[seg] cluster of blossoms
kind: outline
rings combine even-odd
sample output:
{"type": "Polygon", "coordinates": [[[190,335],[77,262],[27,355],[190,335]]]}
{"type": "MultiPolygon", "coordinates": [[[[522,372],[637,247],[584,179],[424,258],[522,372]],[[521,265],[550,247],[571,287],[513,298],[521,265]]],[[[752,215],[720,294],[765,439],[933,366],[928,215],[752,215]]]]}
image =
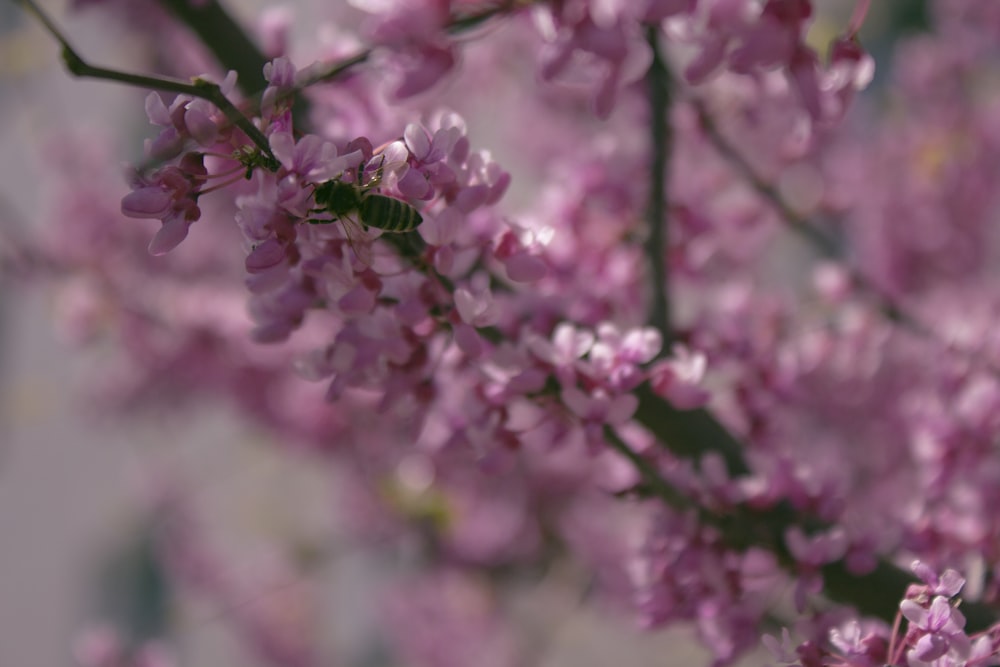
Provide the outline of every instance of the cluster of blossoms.
{"type": "MultiPolygon", "coordinates": [[[[498,605],[499,571],[572,554],[649,628],[690,621],[718,664],[729,664],[754,646],[784,592],[803,644],[766,640],[780,661],[802,665],[953,667],[998,664],[995,631],[970,630],[953,599],[964,582],[948,565],[983,570],[974,595],[979,606],[1000,604],[1000,522],[997,518],[1000,338],[992,325],[1000,298],[990,269],[1000,156],[996,93],[963,83],[993,77],[998,15],[989,0],[933,3],[934,30],[902,46],[885,94],[899,111],[889,118],[866,106],[844,122],[849,104],[872,77],[872,62],[857,40],[869,3],[861,0],[823,62],[806,38],[815,8],[809,0],[678,0],[479,3],[385,0],[366,18],[364,55],[298,70],[291,62],[283,21],[266,22],[266,89],[235,106],[237,77],[226,75],[214,103],[196,94],[147,98],[146,113],[160,133],[145,146],[150,167],[132,172],[122,214],[161,221],[145,255],[145,233],[97,200],[108,185],[80,187],[87,157],[65,162],[53,218],[72,208],[73,229],[54,234],[36,250],[58,274],[76,277],[61,301],[77,334],[104,332],[122,341],[116,395],[131,405],[222,394],[284,442],[335,471],[354,536],[369,543],[417,541],[428,556],[385,606],[394,649],[418,665],[468,664],[485,651],[496,666],[520,664],[521,650],[498,605]],[[878,589],[910,624],[904,635],[819,597],[865,606],[830,573],[878,587],[877,573],[916,557],[922,586],[878,589]],[[518,101],[493,121],[515,166],[508,172],[470,140],[478,110],[468,90],[512,91],[518,101]],[[672,105],[652,106],[636,84],[660,63],[675,71],[672,105]],[[670,232],[662,249],[646,245],[657,205],[665,203],[670,232]],[[465,45],[452,33],[490,21],[498,27],[465,45]],[[635,130],[660,121],[670,126],[663,146],[635,130]],[[518,203],[503,206],[519,172],[529,174],[518,203]],[[667,327],[648,314],[670,297],[667,327]],[[670,174],[647,167],[669,150],[670,174]],[[540,74],[540,95],[524,93],[533,71],[540,74]],[[666,267],[666,284],[655,284],[655,265],[666,267]],[[806,239],[808,250],[787,242],[793,232],[806,239]],[[504,60],[510,71],[474,65],[504,60]]],[[[159,545],[172,578],[225,606],[242,593],[189,518],[183,492],[152,504],[170,518],[159,545]]],[[[231,618],[255,653],[272,664],[319,665],[315,638],[242,610],[231,618]]],[[[127,652],[107,639],[93,664],[123,663],[127,652]]],[[[973,606],[976,626],[992,623],[993,614],[973,606]]]]}
{"type": "Polygon", "coordinates": [[[886,626],[877,624],[863,625],[856,620],[851,620],[829,630],[826,641],[821,637],[810,638],[793,648],[790,634],[786,628],[780,642],[772,636],[765,636],[764,643],[781,663],[803,667],[831,664],[848,666],[901,665],[916,667],[972,667],[998,664],[996,652],[999,639],[994,631],[967,634],[965,618],[960,610],[961,599],[957,597],[966,582],[955,570],[946,570],[940,575],[925,564],[916,560],[910,568],[924,583],[910,585],[901,604],[891,634],[886,626]],[[908,627],[902,635],[896,633],[905,617],[908,627]]]}

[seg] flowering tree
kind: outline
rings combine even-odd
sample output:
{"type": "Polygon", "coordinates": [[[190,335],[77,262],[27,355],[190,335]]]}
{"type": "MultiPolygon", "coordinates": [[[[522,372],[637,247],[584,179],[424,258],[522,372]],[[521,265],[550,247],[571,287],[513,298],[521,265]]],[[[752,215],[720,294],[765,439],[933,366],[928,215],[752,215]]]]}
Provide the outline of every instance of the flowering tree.
{"type": "MultiPolygon", "coordinates": [[[[115,10],[163,51],[168,76],[148,76],[92,65],[32,1],[23,3],[53,34],[71,74],[150,88],[145,111],[156,129],[117,209],[113,189],[90,181],[98,151],[82,151],[54,179],[50,234],[12,244],[6,267],[22,275],[72,275],[72,320],[82,338],[111,337],[119,344],[112,392],[120,404],[187,404],[222,395],[287,448],[341,471],[339,491],[357,518],[356,539],[419,545],[412,576],[384,612],[394,654],[410,665],[520,665],[528,660],[487,590],[502,587],[505,577],[571,557],[647,628],[692,623],[718,665],[729,664],[763,641],[782,665],[1000,665],[1000,522],[991,510],[1000,493],[1000,339],[991,324],[1000,302],[993,265],[1000,156],[997,79],[1000,6],[991,0],[942,0],[927,4],[920,33],[892,45],[883,84],[867,99],[854,98],[873,78],[874,62],[858,40],[871,3],[859,0],[820,54],[806,36],[815,12],[810,0],[359,1],[320,18],[358,27],[309,44],[290,43],[285,15],[269,11],[250,39],[214,0],[81,1],[115,10]]],[[[169,580],[225,602],[239,595],[208,548],[180,487],[165,480],[152,496],[163,521],[150,541],[150,558],[169,580]]],[[[329,665],[316,643],[267,616],[233,612],[229,619],[263,661],[278,665],[329,665]]],[[[87,665],[166,664],[171,659],[148,641],[170,637],[161,623],[88,638],[80,653],[87,665]]]]}

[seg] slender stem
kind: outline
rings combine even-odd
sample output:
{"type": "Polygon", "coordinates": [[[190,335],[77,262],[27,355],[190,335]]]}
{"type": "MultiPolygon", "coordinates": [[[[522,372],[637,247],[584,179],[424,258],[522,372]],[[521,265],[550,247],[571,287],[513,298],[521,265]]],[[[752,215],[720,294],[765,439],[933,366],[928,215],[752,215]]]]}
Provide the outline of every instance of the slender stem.
{"type": "MultiPolygon", "coordinates": [[[[323,68],[319,68],[301,81],[292,89],[278,96],[278,101],[284,101],[292,97],[297,98],[293,107],[293,113],[296,127],[304,127],[304,115],[301,110],[305,108],[306,101],[300,94],[302,90],[311,86],[336,79],[351,69],[366,62],[371,58],[377,47],[365,47],[357,53],[331,63],[323,68]]],[[[511,11],[516,3],[512,2],[507,2],[492,8],[464,17],[454,17],[446,29],[451,34],[456,34],[473,28],[493,17],[507,11],[511,11]]],[[[224,49],[224,44],[219,46],[224,49]]]]}
{"type": "MultiPolygon", "coordinates": [[[[128,85],[189,95],[209,101],[216,105],[233,125],[239,127],[264,154],[273,158],[267,138],[253,123],[228,100],[216,84],[197,78],[191,83],[168,77],[142,75],[93,66],[84,60],[45,12],[32,0],[13,0],[20,3],[35,16],[62,46],[62,55],[69,72],[75,76],[118,82],[128,85]]],[[[256,86],[263,87],[262,71],[264,59],[235,23],[215,0],[210,0],[201,7],[192,9],[188,0],[160,0],[183,22],[200,36],[226,68],[236,70],[243,90],[251,90],[256,86]],[[229,39],[221,39],[218,35],[236,35],[229,39]]],[[[338,61],[317,73],[284,95],[282,99],[297,96],[303,88],[338,77],[350,69],[369,60],[375,47],[369,47],[354,55],[338,61]]],[[[516,2],[506,2],[490,9],[467,16],[454,18],[447,28],[450,33],[458,33],[475,27],[495,16],[514,9],[516,2]]],[[[303,109],[304,100],[296,100],[296,108],[303,109]]]]}
{"type": "Polygon", "coordinates": [[[667,210],[667,187],[669,163],[673,148],[673,136],[669,118],[671,103],[671,84],[670,75],[659,49],[659,30],[657,26],[647,26],[646,38],[653,54],[653,60],[646,76],[650,111],[650,136],[652,156],[649,177],[650,190],[646,213],[648,236],[644,247],[651,274],[652,301],[648,323],[661,332],[665,344],[663,349],[668,349],[673,336],[669,282],[669,268],[666,261],[669,238],[669,220],[667,210]]]}
{"type": "MultiPolygon", "coordinates": [[[[353,67],[369,60],[377,47],[367,47],[354,55],[332,63],[327,67],[316,72],[298,86],[298,90],[326,81],[336,78],[353,67]]],[[[504,2],[494,7],[464,17],[460,16],[452,17],[446,29],[449,34],[458,34],[476,27],[493,17],[513,10],[517,2],[504,2]]]]}
{"type": "Polygon", "coordinates": [[[898,611],[894,620],[890,634],[890,642],[886,653],[888,665],[896,665],[897,663],[894,656],[896,643],[899,638],[899,633],[902,617],[902,613],[898,611]]]}
{"type": "MultiPolygon", "coordinates": [[[[730,475],[746,474],[749,470],[742,455],[743,446],[707,410],[678,411],[644,385],[635,390],[640,402],[635,418],[678,455],[692,458],[709,451],[719,452],[724,457],[730,475]]],[[[915,581],[910,574],[885,561],[880,561],[874,571],[863,575],[849,571],[842,560],[823,566],[824,592],[830,599],[852,605],[860,611],[892,623],[907,586],[915,581]]],[[[747,160],[724,139],[702,104],[696,101],[695,106],[707,135],[721,155],[727,158],[753,188],[776,209],[786,224],[828,255],[839,254],[833,242],[791,209],[776,190],[756,173],[747,160]]],[[[786,566],[793,564],[780,538],[791,525],[806,526],[811,523],[814,530],[822,527],[783,504],[769,510],[743,512],[735,523],[737,528],[746,528],[749,541],[772,550],[786,566]]],[[[881,310],[888,319],[906,326],[915,332],[930,336],[928,329],[901,310],[899,306],[856,270],[851,270],[855,283],[877,300],[881,310]]],[[[997,621],[997,611],[986,605],[965,601],[962,608],[971,630],[985,629],[997,621]]],[[[731,544],[736,537],[732,528],[725,528],[724,532],[731,544]]]]}
{"type": "MultiPolygon", "coordinates": [[[[805,218],[794,211],[774,187],[760,176],[749,162],[721,133],[708,110],[700,100],[694,100],[692,104],[699,117],[700,124],[713,146],[736,170],[743,179],[774,208],[783,222],[793,231],[810,243],[822,256],[833,259],[842,259],[843,252],[833,240],[805,218]]],[[[889,295],[857,268],[847,265],[845,269],[853,285],[873,299],[878,310],[890,321],[904,326],[917,334],[930,338],[935,338],[933,332],[907,312],[889,295]]]]}
{"type": "Polygon", "coordinates": [[[824,256],[832,258],[840,255],[837,243],[793,210],[774,187],[760,176],[745,157],[723,137],[711,114],[700,100],[694,100],[692,104],[699,118],[700,125],[713,146],[736,170],[745,181],[774,208],[786,225],[806,239],[824,256]]]}
{"type": "Polygon", "coordinates": [[[276,160],[271,150],[267,137],[242,113],[226,98],[221,89],[217,84],[197,78],[192,81],[195,88],[206,94],[197,96],[206,99],[216,105],[225,115],[230,122],[241,129],[268,158],[276,160]]]}
{"type": "Polygon", "coordinates": [[[269,157],[273,159],[268,140],[260,130],[227,99],[218,84],[197,77],[189,83],[179,79],[130,73],[94,66],[85,61],[72,46],[68,40],[34,0],[19,0],[42,24],[45,28],[61,45],[63,59],[68,71],[75,76],[116,82],[138,87],[190,95],[211,102],[223,112],[229,122],[238,127],[269,157]]]}
{"type": "Polygon", "coordinates": [[[299,84],[298,88],[301,89],[314,85],[318,83],[331,80],[338,77],[348,70],[355,66],[366,62],[371,56],[374,50],[373,48],[366,48],[356,54],[330,64],[327,68],[319,71],[306,79],[299,84]]]}

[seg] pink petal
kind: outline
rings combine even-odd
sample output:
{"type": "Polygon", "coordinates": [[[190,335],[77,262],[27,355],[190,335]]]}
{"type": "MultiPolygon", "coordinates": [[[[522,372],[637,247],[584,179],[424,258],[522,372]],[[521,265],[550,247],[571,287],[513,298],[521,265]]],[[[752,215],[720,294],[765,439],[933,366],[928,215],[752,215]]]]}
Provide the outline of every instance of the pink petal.
{"type": "Polygon", "coordinates": [[[608,424],[619,425],[629,420],[638,408],[639,400],[634,394],[623,394],[614,398],[608,409],[605,420],[608,424]]]}
{"type": "Polygon", "coordinates": [[[275,239],[271,239],[259,245],[247,257],[245,263],[246,270],[251,273],[260,272],[275,266],[284,262],[286,256],[284,247],[275,239]]]}
{"type": "Polygon", "coordinates": [[[462,322],[454,327],[454,338],[457,345],[468,357],[473,358],[479,357],[483,350],[484,346],[481,338],[475,328],[462,322]]]}
{"type": "Polygon", "coordinates": [[[461,226],[463,218],[454,208],[449,208],[436,215],[426,217],[423,223],[418,229],[423,239],[429,244],[435,246],[444,246],[454,241],[461,226]]]}
{"type": "Polygon", "coordinates": [[[171,125],[171,120],[169,111],[164,103],[158,93],[153,92],[148,95],[145,100],[145,109],[147,116],[152,124],[163,126],[167,126],[171,125]]]}
{"type": "Polygon", "coordinates": [[[428,194],[431,188],[426,178],[421,172],[416,169],[409,169],[405,173],[397,182],[397,188],[402,195],[409,199],[424,199],[428,194]]]}
{"type": "Polygon", "coordinates": [[[211,118],[202,108],[195,106],[191,106],[185,111],[184,118],[184,123],[192,137],[200,146],[209,146],[215,143],[218,137],[218,128],[215,123],[211,118]]]}
{"type": "Polygon", "coordinates": [[[523,283],[530,283],[542,279],[547,273],[547,265],[539,258],[524,252],[511,256],[504,264],[508,277],[513,281],[523,283]]]}
{"type": "Polygon", "coordinates": [[[188,234],[190,223],[181,216],[175,216],[165,220],[160,229],[151,241],[148,247],[148,252],[152,255],[156,256],[165,254],[179,245],[185,239],[188,234]]]}
{"type": "Polygon", "coordinates": [[[434,256],[434,266],[436,270],[444,275],[448,275],[454,267],[454,252],[451,245],[446,245],[438,249],[434,256]]]}
{"type": "Polygon", "coordinates": [[[404,140],[410,152],[418,161],[422,161],[429,153],[431,146],[431,141],[426,132],[423,128],[416,124],[411,123],[406,126],[404,133],[404,140]]]}
{"type": "Polygon", "coordinates": [[[590,417],[593,400],[575,387],[569,386],[564,388],[561,394],[561,398],[564,404],[576,415],[581,418],[585,419],[590,417]]]}
{"type": "Polygon", "coordinates": [[[469,290],[460,287],[455,293],[455,304],[462,321],[468,323],[472,323],[487,307],[485,300],[476,298],[469,290]]]}
{"type": "Polygon", "coordinates": [[[338,302],[338,306],[342,312],[349,315],[366,313],[371,312],[375,305],[375,293],[368,289],[359,285],[343,296],[338,302]]]}
{"type": "Polygon", "coordinates": [[[497,203],[507,191],[511,182],[511,174],[504,172],[497,176],[490,187],[485,203],[488,205],[493,205],[497,203]]]}
{"type": "Polygon", "coordinates": [[[455,199],[453,206],[463,212],[470,212],[485,204],[489,196],[489,186],[482,184],[463,189],[455,199]]]}
{"type": "Polygon", "coordinates": [[[416,67],[406,72],[402,82],[396,89],[392,95],[397,99],[403,99],[423,92],[438,82],[455,64],[455,57],[449,48],[425,48],[416,67]]]}
{"type": "Polygon", "coordinates": [[[166,128],[158,134],[156,138],[152,140],[146,140],[144,147],[147,156],[152,159],[158,161],[166,161],[179,155],[184,146],[184,141],[175,128],[171,126],[166,128]]]}
{"type": "Polygon", "coordinates": [[[293,169],[295,154],[295,142],[290,132],[278,132],[270,136],[270,147],[276,159],[280,162],[282,166],[289,170],[293,169]]]}
{"type": "Polygon", "coordinates": [[[121,200],[121,211],[125,216],[135,218],[164,218],[171,209],[173,201],[172,195],[161,187],[157,186],[147,186],[132,191],[121,200]]]}

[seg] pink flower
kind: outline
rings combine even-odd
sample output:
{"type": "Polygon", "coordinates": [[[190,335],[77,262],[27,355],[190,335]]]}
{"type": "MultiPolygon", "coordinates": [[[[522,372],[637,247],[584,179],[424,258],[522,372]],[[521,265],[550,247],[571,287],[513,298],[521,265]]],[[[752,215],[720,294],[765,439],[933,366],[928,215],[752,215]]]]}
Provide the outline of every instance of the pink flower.
{"type": "Polygon", "coordinates": [[[651,386],[654,392],[670,401],[677,408],[683,410],[691,410],[704,406],[711,396],[701,385],[704,379],[707,367],[707,358],[703,353],[692,351],[685,346],[678,344],[674,346],[672,358],[657,363],[649,372],[651,386]]]}
{"type": "Polygon", "coordinates": [[[952,607],[948,599],[942,596],[936,596],[927,608],[911,600],[904,600],[900,605],[900,611],[909,621],[912,628],[920,632],[921,636],[907,654],[910,659],[922,663],[930,663],[953,650],[962,658],[967,657],[971,650],[971,642],[964,632],[965,618],[956,608],[952,607]]]}
{"type": "MultiPolygon", "coordinates": [[[[146,155],[152,159],[162,161],[173,158],[180,154],[186,139],[193,139],[199,146],[207,147],[216,143],[229,123],[222,112],[207,100],[181,95],[177,96],[168,108],[157,93],[150,93],[146,99],[146,113],[151,123],[164,128],[156,139],[146,142],[146,155]]],[[[236,73],[231,70],[220,85],[221,93],[228,97],[236,87],[236,73]]],[[[211,80],[207,75],[200,77],[211,80]]]]}
{"type": "Polygon", "coordinates": [[[154,255],[165,254],[181,243],[187,235],[190,225],[201,217],[201,212],[197,204],[199,190],[207,174],[200,154],[188,153],[178,166],[164,167],[147,178],[135,173],[132,180],[134,190],[122,199],[121,212],[128,217],[139,218],[155,218],[161,220],[161,227],[150,243],[149,252],[154,255]]]}
{"type": "Polygon", "coordinates": [[[932,568],[919,560],[915,560],[911,565],[911,570],[922,580],[927,584],[927,591],[934,595],[949,598],[956,596],[967,581],[956,571],[952,569],[947,569],[940,575],[932,568]]]}
{"type": "Polygon", "coordinates": [[[631,418],[638,406],[638,399],[632,394],[611,395],[606,390],[598,389],[589,394],[571,386],[565,387],[560,394],[563,402],[583,423],[588,442],[594,451],[601,451],[601,446],[604,442],[603,429],[605,425],[618,426],[623,425],[631,418]]]}
{"type": "Polygon", "coordinates": [[[459,288],[455,293],[455,303],[456,309],[463,322],[478,327],[490,326],[495,323],[499,315],[499,309],[494,303],[489,287],[483,286],[473,291],[467,288],[459,288]]]}
{"type": "Polygon", "coordinates": [[[296,141],[290,132],[278,132],[269,137],[272,151],[284,169],[311,183],[319,183],[331,180],[342,174],[346,169],[356,167],[363,158],[361,151],[355,150],[343,155],[339,155],[336,145],[316,135],[308,134],[296,141]]]}
{"type": "Polygon", "coordinates": [[[579,366],[588,376],[617,391],[629,391],[642,382],[642,374],[638,366],[652,360],[659,351],[663,339],[658,331],[650,327],[632,329],[622,332],[614,323],[604,322],[597,326],[597,339],[590,350],[588,360],[579,366]]]}
{"type": "Polygon", "coordinates": [[[602,12],[600,4],[591,8],[578,5],[574,7],[561,6],[538,11],[535,15],[537,25],[547,43],[540,57],[540,74],[544,80],[554,80],[578,66],[581,59],[575,57],[585,53],[584,66],[589,75],[587,79],[598,81],[592,99],[595,114],[600,118],[610,117],[620,89],[645,75],[652,58],[652,51],[640,36],[640,27],[636,16],[629,16],[627,6],[602,12]]]}

